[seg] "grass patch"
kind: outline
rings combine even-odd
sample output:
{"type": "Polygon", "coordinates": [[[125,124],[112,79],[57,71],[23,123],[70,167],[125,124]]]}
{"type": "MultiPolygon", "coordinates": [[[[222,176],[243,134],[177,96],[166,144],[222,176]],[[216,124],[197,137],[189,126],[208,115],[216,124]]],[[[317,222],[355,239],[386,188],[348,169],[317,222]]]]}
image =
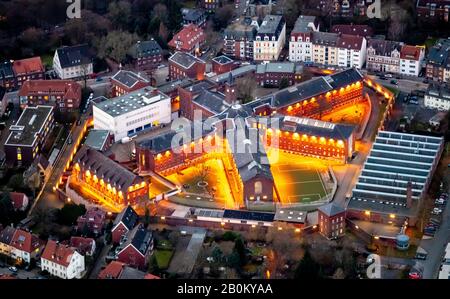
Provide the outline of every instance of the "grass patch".
{"type": "Polygon", "coordinates": [[[379,247],[379,251],[377,254],[389,257],[401,258],[405,258],[410,259],[414,258],[417,250],[417,246],[415,245],[409,245],[411,246],[407,249],[409,250],[401,251],[391,247],[385,246],[381,246],[379,247]]]}
{"type": "Polygon", "coordinates": [[[157,249],[160,250],[172,250],[173,248],[173,247],[170,241],[166,240],[162,240],[158,241],[157,245],[157,249]]]}
{"type": "Polygon", "coordinates": [[[43,63],[45,67],[50,67],[48,68],[52,67],[53,63],[53,56],[54,58],[53,54],[46,54],[41,56],[42,63],[43,63]]]}
{"type": "Polygon", "coordinates": [[[173,255],[173,251],[171,250],[156,250],[155,253],[155,257],[157,265],[159,269],[167,269],[169,265],[171,259],[173,255]]]}

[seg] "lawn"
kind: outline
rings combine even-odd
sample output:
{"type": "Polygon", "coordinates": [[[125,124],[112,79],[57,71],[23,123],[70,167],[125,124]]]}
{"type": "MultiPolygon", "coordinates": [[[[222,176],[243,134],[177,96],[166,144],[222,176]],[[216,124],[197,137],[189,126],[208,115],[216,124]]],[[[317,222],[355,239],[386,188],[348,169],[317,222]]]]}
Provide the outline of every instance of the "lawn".
{"type": "Polygon", "coordinates": [[[155,254],[155,257],[158,268],[163,269],[167,269],[169,265],[171,259],[173,255],[173,250],[156,250],[154,254],[155,254]]]}
{"type": "Polygon", "coordinates": [[[317,159],[310,158],[286,153],[279,151],[279,155],[278,159],[273,159],[274,155],[268,155],[271,163],[271,170],[275,179],[276,186],[281,197],[281,203],[309,203],[320,200],[328,194],[320,172],[324,172],[327,169],[325,164],[317,159]]]}

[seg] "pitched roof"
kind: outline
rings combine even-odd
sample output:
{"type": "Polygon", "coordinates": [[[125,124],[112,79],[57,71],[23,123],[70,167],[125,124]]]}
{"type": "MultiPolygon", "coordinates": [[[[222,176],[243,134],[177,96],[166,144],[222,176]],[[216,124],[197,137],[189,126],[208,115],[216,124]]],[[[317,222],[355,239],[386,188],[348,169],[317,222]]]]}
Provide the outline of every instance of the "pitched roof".
{"type": "Polygon", "coordinates": [[[333,123],[307,118],[302,118],[289,116],[285,116],[281,126],[282,130],[295,132],[301,135],[306,134],[310,136],[324,137],[328,138],[332,138],[336,140],[345,140],[349,138],[353,133],[355,129],[354,125],[341,124],[337,123],[333,123]]]}
{"type": "Polygon", "coordinates": [[[217,63],[222,65],[225,64],[233,63],[234,61],[234,60],[224,55],[223,55],[216,57],[211,60],[217,63]]]}
{"type": "Polygon", "coordinates": [[[446,67],[450,67],[450,38],[446,38],[448,39],[439,39],[436,43],[430,50],[427,57],[427,63],[428,63],[439,66],[446,67]]]}
{"type": "Polygon", "coordinates": [[[118,191],[126,191],[131,186],[144,181],[143,178],[135,174],[118,163],[109,158],[100,152],[89,147],[84,144],[74,157],[74,162],[79,164],[82,170],[85,171],[89,170],[92,174],[105,181],[106,184],[110,184],[111,186],[119,189],[118,191]]]}
{"type": "Polygon", "coordinates": [[[360,36],[345,34],[341,34],[338,39],[337,43],[337,47],[345,49],[361,50],[361,49],[363,43],[364,37],[360,36]]]}
{"type": "Polygon", "coordinates": [[[65,267],[69,266],[73,255],[75,253],[75,249],[71,248],[70,247],[66,245],[60,244],[56,241],[52,240],[49,240],[41,256],[41,258],[45,259],[52,262],[62,266],[65,267]]]}
{"type": "Polygon", "coordinates": [[[291,62],[271,62],[263,64],[258,64],[257,67],[256,73],[262,74],[265,73],[294,73],[296,69],[296,67],[295,63],[291,62]]]}
{"type": "Polygon", "coordinates": [[[183,8],[182,11],[182,15],[184,20],[192,22],[196,22],[200,19],[205,17],[205,11],[201,9],[197,9],[183,8]]]}
{"type": "Polygon", "coordinates": [[[153,236],[152,232],[146,229],[143,224],[139,224],[130,231],[128,232],[126,242],[122,245],[122,249],[123,248],[121,252],[130,245],[138,251],[141,255],[145,256],[145,255],[149,249],[152,241],[153,240],[153,236]]]}
{"type": "Polygon", "coordinates": [[[87,44],[81,44],[83,45],[70,46],[70,47],[66,46],[56,50],[58,55],[60,64],[62,68],[72,67],[87,64],[92,63],[93,57],[87,44]]]}
{"type": "Polygon", "coordinates": [[[82,89],[81,85],[73,81],[69,80],[28,80],[23,83],[19,91],[18,96],[40,96],[47,95],[62,96],[68,99],[81,99],[82,93],[82,89]]]}
{"type": "Polygon", "coordinates": [[[129,54],[135,59],[140,58],[151,57],[156,55],[160,55],[162,53],[162,49],[158,43],[158,42],[153,39],[149,39],[151,40],[143,41],[139,41],[135,44],[133,45],[129,51],[129,54]]]}
{"type": "Polygon", "coordinates": [[[34,251],[39,248],[42,244],[42,242],[36,235],[32,234],[29,232],[19,229],[18,228],[15,232],[11,242],[10,245],[16,249],[30,253],[34,251]]]}
{"type": "Polygon", "coordinates": [[[409,45],[404,45],[401,50],[400,55],[400,59],[414,60],[418,61],[423,50],[423,48],[421,47],[409,45]]]}
{"type": "Polygon", "coordinates": [[[121,70],[119,70],[115,75],[111,77],[111,80],[119,83],[129,88],[133,88],[137,83],[141,82],[150,85],[149,81],[141,76],[140,74],[137,74],[131,71],[121,70]]]}
{"type": "Polygon", "coordinates": [[[34,57],[20,60],[17,60],[13,62],[13,70],[16,75],[20,75],[33,73],[44,72],[45,70],[40,57],[38,56],[34,57]]]}
{"type": "Polygon", "coordinates": [[[129,230],[133,229],[138,221],[138,216],[137,214],[131,206],[128,206],[122,210],[117,216],[114,222],[113,226],[114,228],[120,223],[121,223],[129,230]]]}
{"type": "Polygon", "coordinates": [[[169,41],[168,46],[175,49],[183,51],[190,51],[199,43],[203,43],[205,39],[205,35],[203,29],[193,24],[190,24],[185,26],[177,33],[173,36],[172,40],[169,41]]]}
{"type": "Polygon", "coordinates": [[[300,15],[297,19],[294,25],[294,27],[291,33],[291,34],[300,33],[304,33],[308,32],[313,31],[313,29],[311,25],[316,25],[317,21],[317,17],[315,16],[300,15]]]}
{"type": "Polygon", "coordinates": [[[331,29],[331,32],[336,33],[338,33],[350,35],[355,35],[363,37],[368,37],[373,35],[373,31],[371,27],[367,25],[363,25],[343,24],[339,24],[337,25],[333,25],[331,29]]]}
{"type": "Polygon", "coordinates": [[[86,253],[90,253],[95,245],[95,240],[92,238],[86,238],[82,237],[72,236],[70,240],[70,247],[76,248],[76,249],[80,254],[85,255],[86,253]]]}
{"type": "Polygon", "coordinates": [[[144,279],[162,279],[158,276],[154,275],[150,273],[147,273],[144,277],[144,279]]]}
{"type": "Polygon", "coordinates": [[[192,67],[196,62],[199,63],[205,63],[205,62],[198,58],[190,54],[183,52],[175,52],[169,59],[169,61],[172,61],[182,67],[186,69],[188,69],[192,67]]]}
{"type": "Polygon", "coordinates": [[[126,264],[118,261],[112,261],[99,273],[98,278],[99,279],[118,279],[126,264]]]}
{"type": "Polygon", "coordinates": [[[24,193],[16,192],[10,192],[10,197],[14,207],[17,211],[17,209],[22,209],[27,201],[27,197],[24,193]]]}
{"type": "Polygon", "coordinates": [[[322,45],[332,46],[336,46],[338,42],[339,35],[335,33],[323,32],[314,32],[313,31],[311,40],[313,44],[322,45]]]}
{"type": "Polygon", "coordinates": [[[285,22],[283,16],[279,15],[266,15],[262,22],[260,27],[258,31],[257,30],[257,35],[266,36],[273,36],[278,37],[282,30],[285,24],[285,22]]]}
{"type": "Polygon", "coordinates": [[[345,212],[345,209],[333,203],[328,203],[330,204],[327,204],[318,208],[318,210],[330,217],[333,216],[334,216],[343,212],[345,212]]]}
{"type": "Polygon", "coordinates": [[[394,41],[378,39],[369,39],[367,43],[367,49],[372,48],[375,50],[375,55],[380,56],[389,56],[389,58],[394,50],[400,52],[401,49],[403,44],[404,43],[394,41]]]}
{"type": "Polygon", "coordinates": [[[144,279],[146,275],[146,273],[144,272],[129,266],[124,266],[122,271],[119,276],[119,279],[144,279]]]}
{"type": "Polygon", "coordinates": [[[13,238],[14,234],[16,230],[15,228],[10,226],[6,226],[0,233],[0,243],[10,245],[13,238]]]}

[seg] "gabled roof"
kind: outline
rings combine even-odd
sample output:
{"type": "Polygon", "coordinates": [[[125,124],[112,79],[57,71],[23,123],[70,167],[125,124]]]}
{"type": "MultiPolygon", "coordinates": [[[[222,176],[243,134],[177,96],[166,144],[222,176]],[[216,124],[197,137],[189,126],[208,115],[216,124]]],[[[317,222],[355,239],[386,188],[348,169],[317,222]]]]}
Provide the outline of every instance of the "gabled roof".
{"type": "Polygon", "coordinates": [[[85,255],[86,253],[90,253],[95,245],[95,240],[91,238],[86,238],[82,237],[72,236],[70,240],[70,247],[76,248],[76,249],[80,254],[85,255]]]}
{"type": "Polygon", "coordinates": [[[169,61],[172,61],[185,69],[189,69],[190,68],[196,63],[205,63],[205,62],[198,58],[190,54],[183,52],[175,52],[169,59],[169,61]]]}
{"type": "Polygon", "coordinates": [[[75,253],[75,249],[72,248],[66,245],[60,244],[53,240],[49,240],[42,254],[41,258],[55,263],[64,267],[69,267],[72,257],[75,253]]]}
{"type": "Polygon", "coordinates": [[[13,238],[14,234],[16,230],[15,228],[10,226],[6,226],[0,233],[0,243],[7,244],[5,245],[10,245],[13,238]]]}
{"type": "Polygon", "coordinates": [[[175,34],[173,38],[169,41],[168,46],[175,49],[185,51],[190,51],[198,43],[202,43],[205,39],[205,35],[203,29],[194,24],[190,24],[183,27],[179,32],[175,34]]]}
{"type": "Polygon", "coordinates": [[[96,175],[99,180],[103,179],[107,185],[108,183],[119,190],[117,191],[126,191],[131,186],[144,181],[142,178],[132,172],[103,154],[85,145],[84,144],[74,157],[74,162],[79,164],[82,170],[85,171],[89,170],[92,175],[96,175]]]}
{"type": "Polygon", "coordinates": [[[315,16],[300,15],[297,19],[295,23],[294,27],[291,33],[292,34],[300,33],[304,33],[308,32],[315,31],[316,28],[311,27],[316,26],[318,22],[317,21],[317,17],[315,16]]]}
{"type": "Polygon", "coordinates": [[[68,99],[81,99],[82,93],[82,89],[81,85],[76,82],[69,80],[28,80],[23,83],[19,91],[18,95],[27,97],[28,96],[42,96],[47,95],[58,96],[62,96],[68,99]]]}
{"type": "Polygon", "coordinates": [[[134,249],[138,251],[144,257],[150,248],[151,243],[153,239],[153,235],[152,232],[146,229],[143,224],[139,224],[130,231],[128,232],[127,236],[127,240],[122,246],[123,249],[117,254],[119,254],[124,250],[131,245],[134,249]]]}
{"type": "Polygon", "coordinates": [[[29,232],[19,229],[17,229],[14,234],[14,235],[10,244],[13,247],[17,249],[25,252],[30,253],[34,251],[39,248],[42,244],[42,242],[36,235],[32,234],[29,232]]]}
{"type": "Polygon", "coordinates": [[[121,70],[119,70],[112,78],[111,76],[111,80],[121,84],[129,88],[133,88],[137,83],[142,82],[142,83],[150,85],[149,81],[141,76],[140,74],[137,74],[131,71],[121,70]]]}
{"type": "Polygon", "coordinates": [[[280,15],[266,15],[257,33],[258,36],[273,36],[278,37],[282,30],[285,23],[284,18],[280,15]]]}
{"type": "Polygon", "coordinates": [[[398,51],[399,53],[402,47],[403,43],[394,41],[378,39],[369,39],[367,43],[367,49],[372,48],[375,50],[375,55],[382,56],[391,56],[393,51],[398,51]]]}
{"type": "Polygon", "coordinates": [[[117,216],[114,222],[113,227],[113,231],[119,223],[121,223],[129,230],[133,229],[137,223],[139,218],[137,214],[131,206],[128,206],[122,210],[117,216]]]}
{"type": "Polygon", "coordinates": [[[123,270],[123,269],[126,265],[127,264],[117,261],[112,261],[99,273],[98,278],[99,279],[118,279],[123,270]]]}
{"type": "Polygon", "coordinates": [[[414,60],[418,61],[423,50],[423,48],[421,47],[408,45],[404,45],[401,50],[400,55],[400,59],[414,60]]]}
{"type": "Polygon", "coordinates": [[[129,54],[135,59],[140,58],[151,57],[156,55],[160,55],[162,53],[162,49],[158,43],[153,39],[145,41],[139,41],[135,44],[133,45],[129,51],[129,54]]]}
{"type": "Polygon", "coordinates": [[[337,43],[337,47],[344,49],[361,50],[364,38],[365,37],[360,36],[344,34],[341,34],[338,39],[337,43]]]}
{"type": "Polygon", "coordinates": [[[58,55],[60,64],[62,68],[72,67],[87,64],[92,63],[93,57],[87,44],[78,45],[67,47],[63,47],[56,50],[58,55]]]}
{"type": "Polygon", "coordinates": [[[333,203],[328,203],[330,204],[327,204],[318,208],[318,210],[330,217],[334,216],[341,213],[345,212],[345,209],[333,203]]]}
{"type": "Polygon", "coordinates": [[[39,56],[36,57],[28,58],[27,59],[17,60],[13,62],[13,70],[16,75],[20,75],[34,73],[42,72],[46,71],[39,56]]]}

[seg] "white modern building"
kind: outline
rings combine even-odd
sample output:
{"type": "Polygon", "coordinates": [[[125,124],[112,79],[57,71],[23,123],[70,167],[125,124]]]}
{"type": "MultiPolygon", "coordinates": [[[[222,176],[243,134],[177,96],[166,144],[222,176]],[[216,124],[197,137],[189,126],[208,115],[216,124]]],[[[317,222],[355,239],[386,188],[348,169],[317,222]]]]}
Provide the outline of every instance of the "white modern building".
{"type": "Polygon", "coordinates": [[[429,108],[441,110],[439,111],[446,111],[450,110],[450,89],[445,85],[430,85],[424,96],[424,105],[429,108]]]}
{"type": "Polygon", "coordinates": [[[259,61],[274,61],[278,60],[278,58],[285,44],[286,36],[286,24],[282,16],[276,15],[267,15],[264,19],[256,35],[254,43],[254,60],[259,61]]]}
{"type": "Polygon", "coordinates": [[[59,78],[65,80],[63,79],[83,78],[89,76],[93,74],[93,57],[89,51],[89,47],[87,44],[68,47],[63,47],[56,50],[54,55],[53,62],[53,68],[59,78]]]}
{"type": "Polygon", "coordinates": [[[308,62],[312,61],[312,49],[311,32],[315,31],[319,31],[319,25],[315,16],[310,16],[300,15],[297,20],[291,33],[289,43],[289,60],[295,62],[308,62]]]}
{"type": "Polygon", "coordinates": [[[133,136],[140,132],[162,124],[169,124],[171,121],[171,101],[170,97],[151,87],[146,87],[128,94],[110,99],[102,97],[93,100],[94,104],[93,109],[94,129],[107,130],[113,134],[116,142],[126,137],[133,136]]]}
{"type": "Polygon", "coordinates": [[[66,245],[59,244],[57,241],[49,240],[47,244],[41,257],[41,270],[49,272],[52,275],[58,277],[62,279],[81,279],[85,270],[85,260],[84,256],[80,254],[74,249],[66,245]]]}
{"type": "Polygon", "coordinates": [[[402,47],[400,54],[400,73],[403,75],[414,76],[418,76],[420,72],[424,58],[425,54],[425,48],[421,46],[414,46],[406,45],[402,47]]]}

